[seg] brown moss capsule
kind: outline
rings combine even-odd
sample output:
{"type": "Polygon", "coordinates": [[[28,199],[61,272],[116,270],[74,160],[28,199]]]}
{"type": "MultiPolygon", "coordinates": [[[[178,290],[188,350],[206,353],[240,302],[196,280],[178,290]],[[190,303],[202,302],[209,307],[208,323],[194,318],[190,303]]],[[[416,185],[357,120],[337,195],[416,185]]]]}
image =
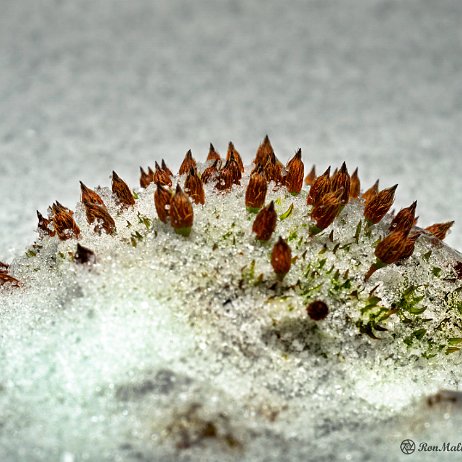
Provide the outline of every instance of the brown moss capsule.
{"type": "Polygon", "coordinates": [[[286,169],[287,173],[285,177],[285,184],[289,193],[294,194],[299,194],[301,190],[303,185],[304,171],[304,165],[301,159],[302,153],[300,148],[292,159],[287,163],[286,169]]]}
{"type": "Polygon", "coordinates": [[[101,205],[89,202],[83,202],[86,210],[86,215],[88,223],[91,224],[96,222],[96,226],[94,227],[94,231],[100,234],[103,229],[107,234],[112,234],[115,232],[116,228],[115,222],[109,213],[106,207],[101,205]]]}
{"type": "Polygon", "coordinates": [[[242,173],[238,162],[236,159],[235,153],[236,152],[232,151],[229,158],[226,162],[224,169],[226,169],[230,171],[232,176],[233,184],[240,184],[240,181],[242,177],[242,173]]]}
{"type": "Polygon", "coordinates": [[[362,197],[366,203],[368,202],[374,197],[378,194],[379,190],[379,180],[377,179],[375,183],[367,190],[362,194],[362,197]]]}
{"type": "Polygon", "coordinates": [[[115,171],[113,171],[112,176],[112,192],[117,198],[120,203],[125,206],[132,206],[136,203],[132,193],[129,188],[127,184],[117,175],[115,171]]]}
{"type": "Polygon", "coordinates": [[[244,171],[244,167],[242,159],[239,153],[235,148],[233,143],[229,142],[227,154],[227,160],[229,161],[233,154],[234,159],[238,166],[241,173],[245,172],[244,171]]]}
{"type": "Polygon", "coordinates": [[[165,186],[172,186],[172,181],[170,176],[167,171],[160,167],[156,161],[155,164],[155,170],[153,176],[153,180],[155,184],[159,183],[165,186]]]}
{"type": "Polygon", "coordinates": [[[289,271],[291,267],[291,262],[292,256],[290,247],[285,240],[280,236],[278,240],[273,247],[271,259],[271,263],[274,271],[279,279],[282,280],[289,271]]]}
{"type": "Polygon", "coordinates": [[[394,201],[394,197],[396,189],[398,185],[394,185],[393,187],[385,189],[381,191],[376,195],[366,202],[364,213],[366,220],[373,224],[377,224],[384,217],[391,207],[394,201]]]}
{"type": "Polygon", "coordinates": [[[401,209],[391,222],[389,230],[392,231],[399,230],[403,231],[407,233],[410,231],[414,224],[415,218],[415,213],[417,202],[418,201],[414,201],[410,206],[405,208],[401,209]]]}
{"type": "Polygon", "coordinates": [[[306,310],[308,315],[312,320],[317,321],[324,320],[327,316],[329,311],[328,307],[326,303],[320,300],[317,300],[312,302],[307,306],[306,310]]]}
{"type": "Polygon", "coordinates": [[[19,287],[21,284],[19,280],[10,275],[5,272],[0,272],[0,286],[2,285],[9,284],[14,287],[19,287]]]}
{"type": "Polygon", "coordinates": [[[201,179],[204,184],[206,184],[217,177],[218,175],[219,170],[221,166],[221,161],[222,160],[218,159],[213,162],[213,164],[209,166],[203,171],[201,175],[201,179]]]}
{"type": "Polygon", "coordinates": [[[209,162],[214,162],[218,160],[221,160],[221,156],[220,155],[215,149],[212,143],[210,143],[209,151],[207,157],[206,161],[209,162]]]}
{"type": "Polygon", "coordinates": [[[358,174],[358,169],[357,167],[351,176],[350,181],[350,189],[349,194],[350,198],[354,199],[359,197],[360,193],[360,182],[358,174]]]}
{"type": "Polygon", "coordinates": [[[150,174],[146,173],[142,167],[140,165],[140,186],[145,189],[147,188],[152,181],[153,180],[150,174]]]}
{"type": "Polygon", "coordinates": [[[315,204],[311,213],[311,218],[315,221],[315,225],[310,227],[309,232],[310,236],[317,234],[328,227],[335,219],[340,212],[343,206],[342,201],[343,189],[336,192],[329,192],[323,195],[316,204],[315,204]]]}
{"type": "Polygon", "coordinates": [[[248,210],[252,212],[257,212],[264,204],[267,192],[267,183],[266,179],[263,174],[258,171],[251,175],[248,186],[246,190],[245,200],[245,204],[248,210]]]}
{"type": "Polygon", "coordinates": [[[55,235],[55,231],[49,228],[49,226],[51,223],[51,221],[43,217],[43,215],[38,211],[37,210],[38,224],[38,229],[42,231],[44,235],[45,234],[46,234],[50,236],[54,236],[55,235]]]}
{"type": "Polygon", "coordinates": [[[256,234],[256,239],[263,241],[268,241],[271,237],[276,227],[277,219],[277,215],[274,206],[274,202],[271,200],[270,204],[260,210],[255,219],[252,227],[252,231],[256,234]]]}
{"type": "Polygon", "coordinates": [[[220,191],[227,191],[231,189],[233,184],[234,177],[233,173],[228,167],[224,167],[219,173],[217,177],[217,181],[215,185],[215,188],[220,191]]]}
{"type": "Polygon", "coordinates": [[[407,238],[406,239],[406,243],[402,254],[401,255],[400,259],[403,260],[409,258],[413,254],[415,247],[415,243],[418,238],[421,234],[421,232],[414,232],[416,233],[409,234],[407,238]]]}
{"type": "Polygon", "coordinates": [[[172,197],[170,203],[170,222],[176,233],[184,236],[188,236],[190,235],[193,223],[193,206],[188,196],[184,193],[179,184],[178,183],[175,193],[172,197]]]}
{"type": "Polygon", "coordinates": [[[406,245],[406,241],[408,233],[401,231],[394,231],[385,237],[384,239],[380,241],[375,250],[375,256],[382,262],[386,264],[390,264],[394,263],[400,259],[402,255],[406,245]]]}
{"type": "Polygon", "coordinates": [[[195,159],[193,158],[191,150],[188,150],[182,163],[179,170],[179,175],[187,174],[190,170],[191,168],[195,168],[197,167],[195,159]]]}
{"type": "Polygon", "coordinates": [[[205,194],[203,184],[201,178],[197,174],[196,169],[191,169],[185,181],[184,187],[185,191],[196,204],[205,204],[205,194]]]}
{"type": "Polygon", "coordinates": [[[451,222],[440,223],[434,224],[424,229],[429,232],[439,239],[444,240],[447,234],[447,233],[454,223],[454,221],[449,221],[451,222]]]}
{"type": "Polygon", "coordinates": [[[93,190],[84,185],[82,181],[80,181],[81,193],[81,201],[82,203],[86,202],[91,203],[102,205],[104,206],[105,205],[103,201],[99,195],[93,190]]]}
{"type": "Polygon", "coordinates": [[[154,172],[151,168],[152,167],[148,167],[148,170],[147,175],[148,173],[150,183],[154,182],[155,173],[154,172]]]}
{"type": "Polygon", "coordinates": [[[267,134],[259,147],[257,151],[256,156],[254,160],[254,165],[260,164],[264,166],[265,166],[267,162],[274,153],[274,151],[268,136],[267,134]]]}
{"type": "Polygon", "coordinates": [[[349,200],[350,188],[350,176],[347,169],[345,161],[344,161],[340,169],[332,176],[331,181],[331,191],[336,192],[341,191],[340,198],[342,205],[347,204],[349,200]]]}
{"type": "Polygon", "coordinates": [[[75,221],[73,217],[73,212],[72,212],[57,202],[52,206],[53,217],[52,215],[52,220],[54,228],[60,240],[66,240],[72,238],[78,238],[80,234],[80,230],[75,221]]]}
{"type": "Polygon", "coordinates": [[[161,161],[161,167],[164,172],[170,177],[173,177],[173,173],[172,172],[168,167],[165,162],[163,158],[161,161]]]}
{"type": "Polygon", "coordinates": [[[156,190],[154,194],[154,202],[157,214],[159,218],[163,223],[167,223],[169,215],[169,211],[172,194],[168,189],[159,183],[158,182],[156,190]]]}
{"type": "Polygon", "coordinates": [[[92,264],[96,263],[96,258],[95,253],[91,250],[83,246],[78,243],[76,251],[74,255],[74,261],[78,264],[92,264]]]}
{"type": "Polygon", "coordinates": [[[269,181],[273,181],[277,185],[283,184],[283,166],[281,162],[277,158],[273,151],[270,155],[264,167],[264,172],[266,177],[269,181]]]}
{"type": "Polygon", "coordinates": [[[407,236],[408,234],[402,231],[394,231],[379,242],[374,253],[377,259],[375,263],[371,266],[365,276],[366,282],[375,271],[387,265],[395,263],[402,258],[406,247],[407,236]]]}
{"type": "Polygon", "coordinates": [[[311,170],[310,171],[307,175],[305,179],[305,184],[310,186],[313,185],[313,184],[316,179],[316,170],[315,165],[313,165],[311,170]]]}
{"type": "Polygon", "coordinates": [[[313,185],[310,188],[307,198],[307,204],[312,205],[316,204],[320,199],[322,197],[331,190],[330,177],[330,167],[328,167],[326,171],[314,181],[313,185]]]}

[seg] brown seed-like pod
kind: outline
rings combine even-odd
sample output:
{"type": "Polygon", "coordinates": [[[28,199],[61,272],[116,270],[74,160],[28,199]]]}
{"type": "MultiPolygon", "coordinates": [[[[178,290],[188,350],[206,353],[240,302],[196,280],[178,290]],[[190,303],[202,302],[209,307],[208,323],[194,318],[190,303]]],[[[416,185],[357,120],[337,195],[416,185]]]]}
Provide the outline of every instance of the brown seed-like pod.
{"type": "Polygon", "coordinates": [[[170,203],[170,222],[176,233],[185,236],[189,236],[193,223],[193,206],[188,196],[184,193],[179,184],[178,183],[175,193],[172,197],[170,203]]]}
{"type": "Polygon", "coordinates": [[[315,180],[313,184],[310,188],[307,198],[307,204],[312,205],[316,204],[323,196],[331,190],[330,177],[330,165],[324,173],[315,180]]]}
{"type": "Polygon", "coordinates": [[[112,173],[112,192],[117,198],[120,203],[125,206],[132,206],[135,204],[135,200],[131,191],[127,184],[119,177],[114,170],[112,173]]]}
{"type": "Polygon", "coordinates": [[[74,212],[61,204],[57,201],[54,201],[56,202],[52,204],[51,209],[51,210],[53,214],[57,214],[63,212],[70,214],[72,217],[74,213],[74,212]]]}
{"type": "Polygon", "coordinates": [[[255,165],[260,164],[264,166],[265,166],[268,161],[270,158],[274,153],[274,151],[270,141],[268,135],[266,135],[262,143],[258,148],[254,162],[255,165]]]}
{"type": "Polygon", "coordinates": [[[196,169],[191,169],[185,181],[184,188],[185,191],[196,204],[205,204],[205,193],[202,180],[197,174],[196,169]]]}
{"type": "Polygon", "coordinates": [[[150,174],[146,173],[142,167],[140,165],[140,186],[145,189],[146,189],[153,180],[150,174]]]}
{"type": "Polygon", "coordinates": [[[96,258],[95,253],[91,250],[77,243],[77,246],[76,251],[74,255],[74,261],[78,264],[88,264],[88,265],[96,263],[96,258]]]}
{"type": "Polygon", "coordinates": [[[264,170],[266,178],[270,181],[274,181],[277,186],[283,184],[283,166],[281,162],[277,158],[273,152],[269,156],[268,160],[264,166],[264,170]]]}
{"type": "Polygon", "coordinates": [[[380,241],[376,248],[374,253],[377,259],[375,263],[372,264],[365,276],[365,280],[367,281],[375,271],[387,265],[395,263],[403,258],[404,253],[406,249],[408,233],[399,230],[397,231],[393,231],[380,241]]]}
{"type": "Polygon", "coordinates": [[[148,166],[148,171],[147,173],[149,177],[149,181],[150,183],[154,182],[155,174],[155,172],[151,169],[152,168],[148,166]]]}
{"type": "Polygon", "coordinates": [[[374,254],[380,261],[386,264],[390,264],[394,263],[400,259],[402,255],[406,245],[406,240],[409,233],[402,231],[398,230],[390,233],[376,246],[374,254]]]}
{"type": "Polygon", "coordinates": [[[228,168],[223,168],[219,173],[216,184],[215,183],[215,188],[220,191],[228,191],[232,188],[233,182],[233,175],[232,171],[228,168]]]}
{"type": "Polygon", "coordinates": [[[377,179],[375,183],[367,190],[362,194],[362,197],[366,203],[368,202],[374,197],[378,194],[379,190],[379,179],[377,179]]]}
{"type": "Polygon", "coordinates": [[[101,197],[93,190],[89,188],[81,181],[80,180],[81,194],[81,202],[83,203],[87,202],[97,204],[104,206],[106,206],[105,205],[101,197]]]}
{"type": "Polygon", "coordinates": [[[454,223],[454,221],[448,221],[450,222],[440,223],[434,224],[424,229],[429,232],[439,239],[444,240],[447,234],[447,233],[454,223]]]}
{"type": "Polygon", "coordinates": [[[227,154],[227,161],[229,161],[233,154],[234,159],[236,162],[238,166],[241,173],[245,172],[244,171],[244,167],[242,159],[239,153],[235,148],[233,143],[229,142],[227,154]]]}
{"type": "Polygon", "coordinates": [[[268,241],[271,237],[276,227],[277,219],[277,215],[274,206],[274,202],[271,200],[270,204],[260,210],[255,219],[253,223],[252,230],[256,235],[256,239],[263,241],[268,241]]]}
{"type": "Polygon", "coordinates": [[[48,219],[44,217],[43,216],[39,211],[37,211],[38,223],[38,229],[42,231],[44,232],[42,233],[49,235],[49,236],[53,236],[55,235],[55,231],[49,228],[50,223],[51,225],[51,220],[48,219]]]}
{"type": "Polygon", "coordinates": [[[390,209],[394,201],[394,197],[396,189],[398,185],[397,184],[392,187],[383,190],[366,202],[364,210],[364,215],[367,220],[372,224],[376,224],[382,220],[382,219],[390,209]]]}
{"type": "Polygon", "coordinates": [[[193,158],[191,150],[188,150],[182,163],[179,170],[179,175],[187,174],[190,170],[192,168],[196,168],[197,166],[195,159],[193,158]]]}
{"type": "Polygon", "coordinates": [[[13,286],[14,287],[19,287],[21,284],[19,280],[8,274],[3,272],[0,272],[0,286],[5,284],[9,284],[13,286]]]}
{"type": "Polygon", "coordinates": [[[314,182],[316,179],[316,169],[314,164],[312,167],[312,168],[305,178],[305,184],[310,186],[314,184],[314,182]]]}
{"type": "Polygon", "coordinates": [[[83,202],[86,210],[86,215],[88,223],[92,224],[96,222],[94,229],[99,235],[103,229],[107,234],[113,234],[116,230],[116,226],[114,221],[110,214],[105,206],[89,202],[83,202]]]}
{"type": "Polygon", "coordinates": [[[229,159],[226,162],[224,169],[226,169],[230,171],[232,176],[233,184],[240,184],[240,181],[242,177],[242,173],[238,162],[236,159],[234,151],[231,151],[229,159]]]}
{"type": "Polygon", "coordinates": [[[419,232],[414,232],[408,235],[406,239],[406,244],[402,254],[400,258],[402,260],[409,258],[413,253],[415,248],[415,243],[418,238],[421,234],[420,230],[419,232]]]}
{"type": "Polygon", "coordinates": [[[221,159],[218,159],[213,162],[213,164],[205,168],[205,169],[201,175],[201,179],[204,184],[206,184],[217,177],[221,166],[221,159]]]}
{"type": "Polygon", "coordinates": [[[60,240],[66,240],[72,238],[78,238],[80,234],[80,230],[75,221],[73,217],[73,212],[67,209],[57,202],[52,207],[53,214],[52,219],[54,228],[60,240]]]}
{"type": "Polygon", "coordinates": [[[271,259],[271,264],[275,273],[281,281],[289,271],[291,267],[292,260],[292,255],[290,246],[287,243],[281,236],[278,240],[273,247],[271,259]]]}
{"type": "Polygon", "coordinates": [[[209,162],[214,162],[218,160],[221,160],[221,156],[220,155],[215,149],[212,143],[210,143],[209,150],[206,161],[209,162]]]}
{"type": "Polygon", "coordinates": [[[0,261],[0,273],[7,273],[9,268],[9,265],[0,261]]]}
{"type": "Polygon", "coordinates": [[[156,161],[155,164],[155,169],[154,173],[153,178],[154,183],[160,183],[165,186],[172,186],[172,181],[170,175],[163,168],[162,169],[156,161]]]}
{"type": "Polygon", "coordinates": [[[350,186],[349,197],[352,199],[358,198],[360,194],[360,182],[358,174],[358,169],[357,167],[351,176],[350,181],[350,186]]]}
{"type": "Polygon", "coordinates": [[[173,173],[172,172],[166,164],[164,159],[162,159],[161,162],[161,167],[164,172],[170,177],[173,177],[173,173]]]}
{"type": "Polygon", "coordinates": [[[405,208],[401,209],[398,213],[393,219],[388,230],[392,231],[399,230],[406,232],[410,231],[414,224],[415,216],[415,212],[417,204],[417,201],[414,201],[410,206],[405,208]]]}
{"type": "Polygon", "coordinates": [[[169,215],[169,211],[172,194],[168,189],[161,184],[157,183],[157,187],[154,196],[154,202],[157,214],[159,218],[163,223],[167,223],[169,215]]]}
{"type": "Polygon", "coordinates": [[[335,219],[340,212],[343,205],[342,201],[343,189],[336,192],[329,192],[323,195],[314,206],[311,212],[311,218],[315,221],[315,225],[310,227],[309,231],[311,236],[316,234],[327,228],[335,219]]]}
{"type": "Polygon", "coordinates": [[[287,163],[286,168],[287,173],[285,177],[285,184],[289,193],[294,194],[299,194],[301,190],[303,185],[304,173],[304,166],[303,162],[301,158],[302,154],[301,149],[298,150],[292,159],[287,163]]]}
{"type": "Polygon", "coordinates": [[[340,169],[332,176],[331,181],[331,191],[333,192],[342,191],[340,197],[342,204],[343,205],[347,204],[349,200],[350,188],[350,176],[347,169],[345,161],[344,161],[340,169]]]}
{"type": "Polygon", "coordinates": [[[246,206],[249,211],[254,212],[258,211],[264,204],[267,192],[267,181],[265,177],[260,170],[252,174],[250,178],[248,186],[246,190],[245,203],[246,206]]]}
{"type": "Polygon", "coordinates": [[[307,306],[306,310],[308,315],[312,320],[317,321],[324,320],[327,316],[329,311],[328,307],[326,303],[320,300],[317,300],[312,302],[307,306]]]}

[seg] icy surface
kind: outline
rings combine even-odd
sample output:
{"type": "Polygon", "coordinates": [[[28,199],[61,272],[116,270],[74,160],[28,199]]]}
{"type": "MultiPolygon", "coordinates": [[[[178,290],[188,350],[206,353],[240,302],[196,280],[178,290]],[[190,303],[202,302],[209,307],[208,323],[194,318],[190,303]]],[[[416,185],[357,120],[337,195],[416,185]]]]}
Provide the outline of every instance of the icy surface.
{"type": "MultiPolygon", "coordinates": [[[[369,231],[357,232],[363,209],[362,200],[348,204],[332,226],[312,239],[308,237],[309,212],[304,191],[296,197],[270,184],[268,200],[274,199],[279,220],[270,243],[258,243],[250,231],[254,215],[244,209],[246,178],[228,194],[217,193],[208,185],[205,206],[194,206],[195,222],[189,239],[177,235],[157,218],[153,202],[154,186],[140,192],[134,208],[121,210],[107,187],[98,189],[117,225],[116,236],[97,235],[87,223],[82,205],[77,203],[75,216],[82,232],[79,242],[96,253],[97,265],[86,267],[73,262],[77,241],[45,237],[14,261],[10,272],[24,283],[21,288],[0,288],[0,410],[0,461],[130,461],[233,460],[246,461],[407,460],[398,447],[404,438],[436,443],[460,441],[461,405],[444,399],[430,407],[425,399],[442,389],[459,390],[462,290],[452,266],[462,256],[429,236],[419,237],[414,255],[402,265],[382,268],[365,284],[364,275],[373,261],[373,244],[386,233],[389,217],[369,231]],[[271,247],[280,235],[290,243],[295,263],[282,283],[277,282],[270,264],[271,247]],[[307,302],[319,299],[328,303],[328,318],[316,323],[306,316],[307,302]],[[377,339],[359,332],[370,324],[377,339]],[[371,325],[384,312],[390,315],[371,325]],[[292,203],[293,213],[284,216],[292,203]]],[[[452,453],[438,454],[438,460],[455,460],[452,453]]],[[[435,460],[435,454],[418,454],[419,460],[435,460]]]]}

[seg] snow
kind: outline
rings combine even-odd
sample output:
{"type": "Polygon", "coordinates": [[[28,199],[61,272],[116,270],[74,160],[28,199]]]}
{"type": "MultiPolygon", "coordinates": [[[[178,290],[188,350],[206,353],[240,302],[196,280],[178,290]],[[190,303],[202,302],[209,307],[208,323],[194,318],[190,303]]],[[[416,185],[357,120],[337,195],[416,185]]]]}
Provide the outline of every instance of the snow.
{"type": "Polygon", "coordinates": [[[117,225],[115,236],[97,235],[87,223],[81,203],[75,207],[75,216],[82,233],[78,242],[96,252],[96,264],[88,266],[74,263],[75,239],[62,241],[46,236],[35,243],[41,245],[37,255],[16,258],[10,272],[24,283],[22,287],[2,289],[0,368],[2,372],[0,460],[219,460],[386,460],[390,453],[399,461],[399,443],[404,437],[423,438],[432,427],[432,441],[456,440],[461,419],[456,404],[442,412],[446,402],[435,404],[431,413],[425,400],[440,389],[459,390],[460,352],[446,354],[449,338],[460,338],[460,282],[454,281],[453,263],[462,256],[427,235],[418,239],[415,254],[405,264],[379,269],[366,284],[363,276],[374,260],[373,243],[386,234],[390,216],[355,241],[356,228],[364,207],[361,200],[347,204],[332,226],[313,238],[308,237],[309,213],[305,190],[296,197],[270,183],[267,201],[274,200],[279,218],[276,230],[269,243],[258,243],[250,230],[255,214],[245,211],[244,196],[248,175],[230,193],[218,193],[207,184],[205,205],[194,206],[195,221],[189,239],[174,233],[172,228],[157,219],[153,201],[154,185],[139,191],[135,207],[122,210],[106,187],[98,189],[117,225]],[[410,285],[418,285],[424,296],[417,306],[426,307],[425,314],[411,315],[403,304],[401,313],[411,320],[408,325],[396,313],[380,324],[388,331],[374,331],[380,341],[361,334],[356,324],[372,293],[380,299],[380,306],[390,309],[410,285]],[[279,282],[270,265],[271,248],[281,234],[289,243],[297,258],[283,282],[279,282]],[[330,309],[326,320],[316,322],[307,318],[306,303],[315,299],[325,300],[330,309]],[[421,339],[405,340],[424,324],[427,333],[421,339]],[[293,203],[293,212],[285,219],[280,218],[293,203]],[[435,267],[442,268],[437,277],[431,270],[435,267]],[[135,247],[130,237],[138,231],[135,247]]]}

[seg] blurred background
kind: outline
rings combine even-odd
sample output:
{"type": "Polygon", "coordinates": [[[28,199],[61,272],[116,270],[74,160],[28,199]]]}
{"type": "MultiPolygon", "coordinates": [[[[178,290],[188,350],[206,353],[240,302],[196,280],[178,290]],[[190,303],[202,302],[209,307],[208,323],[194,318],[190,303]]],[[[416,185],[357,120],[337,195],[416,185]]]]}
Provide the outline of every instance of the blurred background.
{"type": "Polygon", "coordinates": [[[188,148],[199,161],[205,159],[210,141],[223,154],[230,139],[248,162],[267,132],[279,157],[285,162],[301,146],[307,170],[314,162],[320,171],[345,160],[351,172],[358,165],[363,186],[368,187],[379,177],[383,188],[399,183],[396,206],[406,206],[417,198],[421,226],[452,219],[457,220],[446,242],[462,250],[462,26],[462,2],[458,0],[367,1],[361,0],[324,1],[178,0],[24,0],[18,1],[0,0],[0,259],[9,261],[35,239],[36,209],[44,213],[54,199],[73,209],[79,198],[79,179],[90,186],[111,184],[109,177],[113,168],[133,187],[138,185],[139,169],[163,157],[176,169],[188,148]]]}

